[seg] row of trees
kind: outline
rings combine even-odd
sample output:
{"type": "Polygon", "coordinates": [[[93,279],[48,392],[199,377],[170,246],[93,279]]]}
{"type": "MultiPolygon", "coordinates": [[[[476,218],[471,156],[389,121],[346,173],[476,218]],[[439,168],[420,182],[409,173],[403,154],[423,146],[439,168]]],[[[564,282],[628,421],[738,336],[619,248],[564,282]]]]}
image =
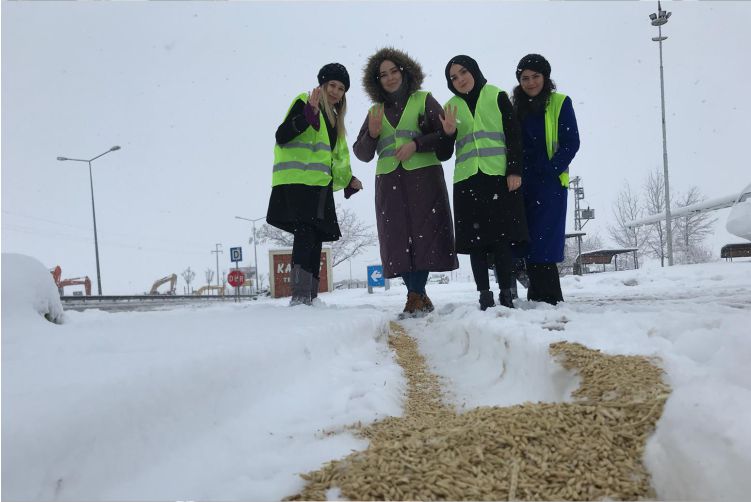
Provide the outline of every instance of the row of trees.
{"type": "MultiPolygon", "coordinates": [[[[664,214],[666,210],[664,177],[661,170],[656,169],[648,175],[641,192],[634,191],[627,181],[612,206],[615,223],[608,227],[609,236],[620,246],[638,248],[633,266],[638,269],[639,256],[645,254],[659,260],[664,267],[667,256],[667,229],[665,220],[649,225],[629,228],[625,225],[630,221],[656,214],[664,214]]],[[[712,233],[717,218],[708,213],[697,213],[673,219],[670,223],[673,239],[674,262],[683,264],[705,262],[711,260],[711,253],[704,243],[707,236],[712,233]]],[[[669,196],[678,208],[702,202],[706,199],[697,186],[691,186],[687,192],[669,196]]]]}
{"type": "MultiPolygon", "coordinates": [[[[192,291],[191,285],[196,277],[196,273],[189,267],[180,273],[186,284],[186,293],[191,293],[192,291]]],[[[206,281],[205,285],[212,285],[215,277],[215,269],[207,268],[204,272],[204,276],[206,281]]],[[[265,274],[258,274],[258,289],[261,290],[264,288],[265,280],[268,276],[265,274]]],[[[227,287],[227,270],[222,271],[221,286],[225,288],[227,287]]]]}

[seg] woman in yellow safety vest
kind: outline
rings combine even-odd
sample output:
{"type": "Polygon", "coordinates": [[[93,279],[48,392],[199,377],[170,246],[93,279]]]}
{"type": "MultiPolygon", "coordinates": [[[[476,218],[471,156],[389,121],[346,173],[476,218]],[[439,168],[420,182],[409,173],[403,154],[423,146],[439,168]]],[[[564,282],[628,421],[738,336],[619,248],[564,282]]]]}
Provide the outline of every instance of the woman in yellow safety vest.
{"type": "Polygon", "coordinates": [[[464,54],[451,59],[446,66],[445,75],[449,89],[455,94],[445,106],[444,132],[455,140],[456,150],[453,199],[457,254],[469,254],[476,287],[480,293],[479,302],[482,311],[496,304],[489,286],[488,254],[492,255],[500,288],[499,301],[502,306],[514,309],[512,289],[515,279],[512,273],[512,244],[520,245],[528,239],[523,199],[519,188],[522,182],[521,141],[519,126],[507,93],[495,86],[488,84],[475,60],[464,54]]]}
{"type": "Polygon", "coordinates": [[[337,63],[331,63],[322,67],[318,74],[319,87],[297,96],[289,108],[282,123],[277,129],[271,192],[266,220],[268,224],[293,234],[291,282],[292,294],[290,305],[309,304],[317,297],[319,286],[320,256],[323,242],[339,240],[341,235],[335,211],[333,191],[345,189],[345,198],[362,188],[360,181],[352,175],[344,121],[346,110],[346,92],[351,84],[346,67],[337,63]]]}
{"type": "Polygon", "coordinates": [[[526,267],[529,280],[527,299],[555,304],[563,300],[558,271],[556,263],[563,262],[569,174],[569,167],[580,146],[578,127],[571,99],[564,94],[557,92],[555,84],[550,78],[551,66],[545,58],[538,54],[529,54],[521,59],[516,69],[516,77],[519,84],[514,90],[514,107],[521,124],[523,148],[523,189],[530,240],[526,255],[526,267]]]}
{"type": "Polygon", "coordinates": [[[374,104],[365,119],[353,148],[355,154],[362,162],[369,162],[377,154],[375,193],[377,226],[383,270],[386,278],[402,277],[407,288],[407,301],[401,317],[424,315],[434,309],[425,287],[430,271],[449,271],[458,268],[454,245],[453,227],[447,190],[442,165],[435,152],[440,142],[447,141],[439,119],[443,112],[441,106],[428,92],[420,90],[424,77],[421,66],[405,52],[388,47],[379,50],[368,59],[363,74],[363,86],[374,104]]]}

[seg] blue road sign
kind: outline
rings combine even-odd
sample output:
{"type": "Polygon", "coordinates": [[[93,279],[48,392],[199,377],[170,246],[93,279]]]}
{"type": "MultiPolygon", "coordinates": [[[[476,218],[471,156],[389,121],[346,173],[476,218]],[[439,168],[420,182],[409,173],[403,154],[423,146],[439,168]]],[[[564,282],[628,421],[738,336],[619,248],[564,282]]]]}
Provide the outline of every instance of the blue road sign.
{"type": "Polygon", "coordinates": [[[385,287],[385,279],[383,275],[383,265],[371,265],[367,267],[368,285],[371,287],[385,287]]]}
{"type": "Polygon", "coordinates": [[[230,253],[231,261],[234,262],[238,262],[242,261],[242,248],[240,247],[233,247],[231,248],[230,249],[230,253]]]}

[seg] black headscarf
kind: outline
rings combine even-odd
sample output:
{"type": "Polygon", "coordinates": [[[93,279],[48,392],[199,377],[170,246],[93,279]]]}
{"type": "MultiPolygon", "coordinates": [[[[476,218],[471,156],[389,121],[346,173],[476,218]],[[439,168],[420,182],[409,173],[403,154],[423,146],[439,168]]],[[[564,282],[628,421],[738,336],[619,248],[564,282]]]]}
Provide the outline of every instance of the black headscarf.
{"type": "Polygon", "coordinates": [[[514,101],[514,107],[518,117],[522,121],[530,114],[536,115],[544,112],[546,106],[552,92],[556,89],[555,82],[550,78],[551,70],[550,64],[542,55],[536,54],[529,54],[520,59],[516,69],[516,77],[519,82],[522,72],[527,69],[540,73],[544,79],[543,88],[539,94],[534,97],[530,97],[525,93],[520,85],[516,86],[513,91],[514,101]]]}
{"type": "Polygon", "coordinates": [[[480,91],[487,82],[480,69],[476,61],[471,57],[464,55],[457,55],[448,62],[445,69],[445,75],[448,87],[452,93],[464,99],[473,114],[475,110],[480,91]],[[460,93],[455,89],[450,77],[450,69],[453,64],[459,65],[467,69],[474,78],[475,84],[471,91],[467,94],[460,93]]]}

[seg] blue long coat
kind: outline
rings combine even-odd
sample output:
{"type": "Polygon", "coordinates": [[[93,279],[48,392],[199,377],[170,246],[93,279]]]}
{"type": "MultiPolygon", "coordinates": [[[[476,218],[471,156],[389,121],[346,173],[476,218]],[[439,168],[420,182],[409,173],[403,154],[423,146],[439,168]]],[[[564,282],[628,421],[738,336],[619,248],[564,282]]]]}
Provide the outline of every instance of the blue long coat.
{"type": "Polygon", "coordinates": [[[562,262],[564,248],[568,189],[562,186],[558,176],[568,168],[580,146],[578,128],[571,100],[566,96],[559,117],[559,148],[550,160],[547,155],[544,119],[544,113],[530,114],[522,121],[523,153],[523,189],[529,234],[529,241],[527,259],[528,263],[555,263],[562,262]]]}

